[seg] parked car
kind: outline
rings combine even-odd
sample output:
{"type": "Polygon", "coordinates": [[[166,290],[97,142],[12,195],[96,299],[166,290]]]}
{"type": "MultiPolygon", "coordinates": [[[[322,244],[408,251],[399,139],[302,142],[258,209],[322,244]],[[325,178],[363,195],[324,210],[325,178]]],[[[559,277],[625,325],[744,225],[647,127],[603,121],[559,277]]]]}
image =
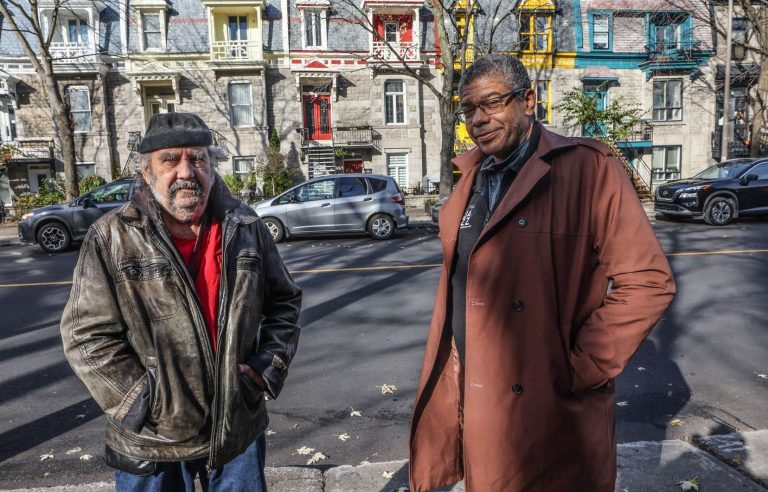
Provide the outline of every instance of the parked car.
{"type": "Polygon", "coordinates": [[[446,197],[439,200],[434,204],[430,207],[431,219],[434,224],[439,224],[439,217],[440,211],[447,199],[446,197]]]}
{"type": "Polygon", "coordinates": [[[398,229],[406,227],[408,223],[403,196],[395,181],[391,177],[371,174],[338,174],[313,179],[295,186],[274,198],[257,204],[254,208],[267,226],[276,243],[288,236],[308,235],[347,232],[366,232],[373,238],[379,240],[388,239],[398,229]]]}
{"type": "Polygon", "coordinates": [[[135,179],[120,179],[96,188],[67,204],[44,206],[22,216],[18,228],[18,236],[23,242],[36,243],[44,250],[51,253],[61,252],[68,248],[72,242],[82,240],[91,224],[104,214],[128,201],[132,193],[135,179]]]}
{"type": "Polygon", "coordinates": [[[670,218],[686,218],[703,219],[709,225],[726,225],[740,216],[768,214],[768,159],[757,160],[745,158],[726,161],[713,165],[691,178],[671,181],[658,187],[655,194],[654,208],[657,214],[670,218]]]}

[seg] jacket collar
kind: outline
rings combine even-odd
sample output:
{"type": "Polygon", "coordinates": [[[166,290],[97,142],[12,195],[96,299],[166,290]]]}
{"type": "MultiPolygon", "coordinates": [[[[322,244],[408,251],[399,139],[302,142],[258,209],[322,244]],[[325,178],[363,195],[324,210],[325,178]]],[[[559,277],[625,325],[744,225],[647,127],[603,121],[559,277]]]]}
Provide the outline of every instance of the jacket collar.
{"type": "MultiPolygon", "coordinates": [[[[129,205],[122,210],[121,217],[127,223],[139,227],[147,227],[150,223],[161,224],[162,218],[159,205],[155,199],[148,185],[141,175],[137,175],[134,192],[129,205]]],[[[221,178],[214,171],[212,188],[207,201],[213,210],[213,214],[218,222],[222,222],[229,213],[234,222],[251,223],[259,218],[247,207],[241,206],[242,202],[232,196],[221,178]]]]}

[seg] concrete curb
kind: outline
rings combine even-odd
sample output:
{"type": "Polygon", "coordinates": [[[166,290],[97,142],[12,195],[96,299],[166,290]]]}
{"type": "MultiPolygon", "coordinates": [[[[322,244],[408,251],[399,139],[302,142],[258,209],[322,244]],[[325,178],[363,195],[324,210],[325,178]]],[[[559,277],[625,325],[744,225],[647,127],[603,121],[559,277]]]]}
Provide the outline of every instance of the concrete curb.
{"type": "MultiPolygon", "coordinates": [[[[657,442],[638,442],[619,444],[617,451],[617,474],[616,492],[636,492],[670,490],[681,490],[683,481],[695,481],[702,490],[760,492],[768,491],[759,481],[765,482],[768,465],[768,430],[697,438],[698,447],[680,440],[668,440],[657,442]]],[[[267,468],[265,471],[269,492],[408,492],[408,464],[407,460],[336,466],[323,471],[307,467],[285,467],[267,468]]],[[[89,484],[26,489],[15,489],[10,492],[104,492],[113,490],[114,483],[98,482],[89,484]]],[[[465,492],[463,482],[454,485],[440,488],[435,491],[465,492]]]]}

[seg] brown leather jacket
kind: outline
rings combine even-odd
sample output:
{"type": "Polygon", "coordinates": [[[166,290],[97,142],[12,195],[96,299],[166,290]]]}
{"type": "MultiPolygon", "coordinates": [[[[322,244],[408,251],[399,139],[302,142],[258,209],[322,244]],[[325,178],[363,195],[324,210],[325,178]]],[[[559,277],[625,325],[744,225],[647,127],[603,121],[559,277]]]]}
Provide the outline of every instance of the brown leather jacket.
{"type": "Polygon", "coordinates": [[[270,398],[278,397],[297,347],[301,290],[294,284],[264,224],[252,210],[229,195],[221,179],[216,176],[210,196],[214,217],[222,223],[223,248],[218,323],[218,350],[214,354],[192,280],[159,215],[157,204],[141,177],[131,202],[99,219],[90,229],[82,246],[70,296],[60,324],[66,358],[107,415],[107,464],[137,474],[151,473],[155,462],[187,460],[209,456],[210,467],[218,468],[242,452],[263,432],[268,423],[264,394],[247,376],[240,374],[238,364],[247,363],[264,376],[270,398]]]}

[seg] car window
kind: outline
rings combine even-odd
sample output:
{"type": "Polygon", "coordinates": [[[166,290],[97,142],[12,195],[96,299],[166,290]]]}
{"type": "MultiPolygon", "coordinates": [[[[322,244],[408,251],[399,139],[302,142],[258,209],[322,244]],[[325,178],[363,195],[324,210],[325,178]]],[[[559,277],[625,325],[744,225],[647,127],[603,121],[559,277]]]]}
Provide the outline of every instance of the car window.
{"type": "Polygon", "coordinates": [[[315,182],[309,183],[301,187],[296,190],[296,197],[299,202],[303,202],[332,199],[334,196],[334,179],[328,179],[315,182]]]}
{"type": "Polygon", "coordinates": [[[374,193],[380,192],[385,190],[387,186],[387,182],[385,179],[375,178],[368,178],[371,185],[372,191],[374,193]]]}
{"type": "Polygon", "coordinates": [[[98,188],[92,191],[90,197],[94,203],[99,203],[120,202],[127,201],[130,187],[130,182],[123,183],[109,184],[98,188]]]}
{"type": "Polygon", "coordinates": [[[758,180],[768,180],[768,163],[764,163],[756,166],[747,173],[750,174],[754,174],[758,176],[758,180]]]}
{"type": "Polygon", "coordinates": [[[337,184],[339,192],[338,196],[341,198],[358,196],[366,194],[366,186],[365,179],[361,177],[345,177],[339,179],[337,184]]]}
{"type": "Polygon", "coordinates": [[[711,179],[736,178],[752,164],[749,162],[725,162],[723,163],[716,164],[706,169],[700,173],[694,176],[694,178],[701,179],[711,179]]]}

